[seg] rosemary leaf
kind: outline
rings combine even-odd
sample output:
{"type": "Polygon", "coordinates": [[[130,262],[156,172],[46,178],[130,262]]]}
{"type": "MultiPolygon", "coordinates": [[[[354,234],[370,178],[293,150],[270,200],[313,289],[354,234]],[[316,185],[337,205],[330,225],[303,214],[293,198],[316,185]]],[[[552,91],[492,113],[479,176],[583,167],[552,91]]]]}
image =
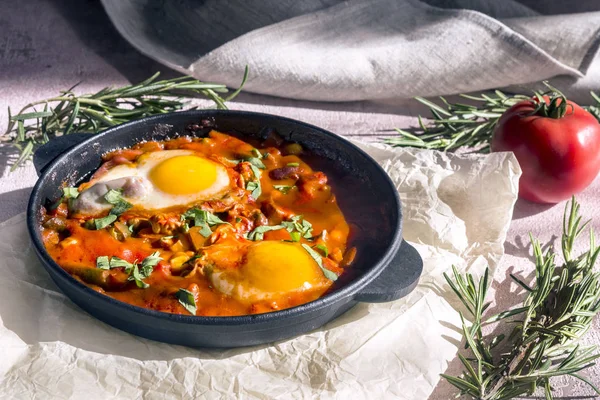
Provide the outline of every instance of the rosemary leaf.
{"type": "Polygon", "coordinates": [[[225,85],[202,82],[187,76],[166,80],[158,80],[159,72],[137,84],[115,88],[107,87],[95,93],[90,94],[76,95],[73,91],[79,83],[65,91],[61,91],[59,96],[27,104],[18,114],[12,114],[9,107],[8,113],[9,121],[6,131],[0,137],[0,142],[12,143],[21,153],[10,170],[13,171],[29,159],[37,147],[58,136],[73,133],[98,133],[112,126],[143,117],[182,110],[188,104],[186,99],[202,96],[213,101],[217,108],[226,109],[225,102],[233,99],[239,94],[248,77],[248,68],[246,68],[240,87],[225,98],[218,94],[228,92],[225,85]],[[43,111],[38,111],[35,107],[44,105],[43,111]]]}
{"type": "MultiPolygon", "coordinates": [[[[545,81],[545,83],[549,90],[543,93],[535,92],[530,96],[520,94],[510,95],[497,90],[491,93],[484,93],[479,96],[460,94],[459,96],[474,103],[474,104],[453,103],[440,96],[441,105],[421,97],[414,97],[418,101],[428,107],[431,114],[429,125],[424,121],[424,117],[418,115],[418,128],[403,129],[395,128],[399,136],[383,139],[384,143],[397,147],[412,147],[445,151],[455,151],[460,148],[464,147],[481,152],[489,152],[489,145],[495,128],[502,114],[515,104],[524,100],[530,100],[533,96],[541,100],[543,95],[559,92],[545,81]]],[[[584,108],[600,121],[600,96],[591,91],[593,104],[584,108]]],[[[540,107],[546,102],[540,101],[540,107]]]]}
{"type": "Polygon", "coordinates": [[[588,384],[596,393],[600,393],[593,383],[577,373],[593,365],[600,356],[597,346],[582,347],[577,344],[577,340],[590,329],[593,319],[600,310],[600,273],[592,272],[598,255],[593,232],[590,236],[590,250],[574,258],[572,252],[576,240],[586,225],[579,214],[579,206],[574,197],[565,210],[562,241],[564,264],[559,266],[555,262],[555,254],[550,250],[543,254],[539,241],[531,238],[535,261],[536,278],[532,285],[527,285],[518,278],[513,277],[526,291],[523,305],[500,313],[485,320],[485,324],[493,322],[514,325],[514,329],[507,340],[502,336],[483,335],[481,329],[484,310],[488,307],[482,306],[489,283],[486,275],[478,282],[469,274],[462,276],[453,266],[453,277],[444,274],[447,282],[465,306],[473,321],[472,325],[467,325],[462,315],[462,328],[471,357],[458,355],[465,369],[460,377],[441,375],[462,394],[474,399],[497,400],[509,399],[526,394],[531,394],[539,387],[544,389],[546,399],[553,396],[549,378],[570,375],[588,384]],[[492,354],[491,350],[504,339],[509,349],[497,354],[492,354]],[[517,320],[507,320],[514,315],[522,316],[517,320]]]}
{"type": "Polygon", "coordinates": [[[11,117],[12,122],[13,121],[23,121],[29,119],[35,119],[47,117],[52,116],[53,113],[49,111],[45,111],[47,112],[38,112],[24,113],[20,113],[11,117]]]}

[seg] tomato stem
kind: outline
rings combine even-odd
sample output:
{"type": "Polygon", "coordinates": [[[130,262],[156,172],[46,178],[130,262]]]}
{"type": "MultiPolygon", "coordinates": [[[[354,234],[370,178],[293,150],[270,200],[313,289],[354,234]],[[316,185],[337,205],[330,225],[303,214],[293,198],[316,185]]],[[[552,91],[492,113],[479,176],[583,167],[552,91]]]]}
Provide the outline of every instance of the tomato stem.
{"type": "Polygon", "coordinates": [[[557,89],[553,87],[547,82],[542,82],[550,89],[544,93],[534,92],[535,97],[533,100],[536,104],[536,108],[531,115],[537,115],[554,119],[559,119],[564,117],[567,113],[569,106],[566,96],[557,89]]]}

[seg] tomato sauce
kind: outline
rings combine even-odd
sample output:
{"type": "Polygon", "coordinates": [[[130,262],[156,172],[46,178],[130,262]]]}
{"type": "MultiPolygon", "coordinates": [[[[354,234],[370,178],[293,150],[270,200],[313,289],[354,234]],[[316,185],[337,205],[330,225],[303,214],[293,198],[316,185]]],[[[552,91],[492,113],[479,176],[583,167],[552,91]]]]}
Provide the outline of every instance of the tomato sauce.
{"type": "Polygon", "coordinates": [[[103,163],[90,180],[79,185],[77,198],[64,197],[52,206],[42,210],[41,228],[44,244],[51,257],[76,279],[102,294],[133,305],[169,313],[209,316],[233,316],[268,312],[296,306],[320,298],[331,286],[334,278],[342,274],[355,257],[356,249],[347,247],[349,227],[323,172],[313,170],[303,159],[304,150],[301,145],[284,141],[274,134],[264,141],[242,139],[233,134],[212,131],[204,138],[181,137],[165,141],[140,143],[130,148],[110,152],[103,157],[103,163]],[[156,209],[129,204],[129,208],[117,215],[114,221],[105,222],[115,208],[91,214],[82,212],[73,206],[111,170],[123,164],[135,169],[147,154],[169,150],[188,150],[217,164],[226,169],[228,180],[226,191],[218,197],[156,209]],[[285,242],[286,246],[273,246],[275,255],[263,250],[264,264],[249,265],[250,254],[259,242],[285,242]],[[291,279],[309,279],[293,290],[273,290],[265,294],[261,287],[290,287],[287,276],[291,279]],[[286,260],[286,251],[300,255],[297,260],[286,260]],[[207,223],[198,224],[197,214],[209,218],[207,223]],[[281,266],[268,266],[272,256],[281,266]],[[264,268],[265,273],[251,268],[264,268]],[[297,249],[306,249],[306,255],[297,249]]]}

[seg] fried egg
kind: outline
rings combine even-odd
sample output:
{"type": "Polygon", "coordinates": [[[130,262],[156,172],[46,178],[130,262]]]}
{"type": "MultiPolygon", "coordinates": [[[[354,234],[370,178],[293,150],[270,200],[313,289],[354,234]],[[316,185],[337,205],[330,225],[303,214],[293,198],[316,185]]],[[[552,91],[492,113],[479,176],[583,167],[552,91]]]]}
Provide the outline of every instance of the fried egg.
{"type": "Polygon", "coordinates": [[[235,267],[219,262],[220,257],[210,261],[211,268],[207,268],[206,274],[215,288],[219,291],[238,300],[252,302],[270,300],[286,294],[308,291],[324,291],[333,283],[323,275],[320,268],[311,256],[297,243],[277,241],[261,241],[247,246],[245,255],[241,256],[241,263],[235,267]]]}
{"type": "Polygon", "coordinates": [[[118,165],[110,169],[105,173],[90,187],[80,193],[73,206],[75,211],[81,214],[94,214],[108,210],[112,207],[103,197],[110,189],[121,189],[123,198],[136,207],[148,210],[155,210],[175,206],[179,206],[221,198],[227,192],[230,185],[229,176],[225,167],[192,151],[186,150],[165,150],[142,154],[134,163],[118,165]]]}

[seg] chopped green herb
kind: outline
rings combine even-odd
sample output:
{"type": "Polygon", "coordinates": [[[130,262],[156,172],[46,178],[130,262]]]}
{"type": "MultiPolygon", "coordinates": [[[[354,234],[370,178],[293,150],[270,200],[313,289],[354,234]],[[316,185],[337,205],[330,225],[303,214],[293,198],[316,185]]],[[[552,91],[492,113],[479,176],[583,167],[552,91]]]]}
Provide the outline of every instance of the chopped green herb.
{"type": "Polygon", "coordinates": [[[111,189],[104,195],[104,199],[109,203],[114,205],[115,204],[120,200],[122,199],[122,191],[120,190],[111,189]]]}
{"type": "Polygon", "coordinates": [[[196,210],[193,208],[191,209],[189,209],[184,213],[180,215],[180,221],[183,222],[184,222],[189,219],[193,219],[194,217],[193,210],[196,210]]]}
{"type": "Polygon", "coordinates": [[[181,228],[183,232],[184,233],[188,233],[189,231],[189,224],[186,220],[186,222],[184,222],[181,228]]]}
{"type": "Polygon", "coordinates": [[[328,257],[329,252],[326,246],[322,244],[318,244],[314,246],[313,247],[318,249],[322,251],[324,255],[324,257],[328,257]]]}
{"type": "Polygon", "coordinates": [[[251,191],[251,195],[255,200],[259,198],[262,193],[262,191],[261,187],[259,183],[255,181],[249,181],[246,186],[246,190],[251,191]]]}
{"type": "Polygon", "coordinates": [[[235,220],[236,223],[238,223],[242,221],[243,220],[239,217],[236,217],[235,220]]]}
{"type": "Polygon", "coordinates": [[[110,260],[110,268],[120,268],[118,267],[132,268],[134,264],[130,263],[127,261],[115,256],[113,256],[110,260]]]}
{"type": "Polygon", "coordinates": [[[259,182],[261,177],[262,173],[259,168],[254,165],[251,164],[250,167],[255,177],[259,182]]]}
{"type": "Polygon", "coordinates": [[[336,281],[338,277],[335,273],[327,269],[323,266],[323,263],[321,255],[319,254],[306,244],[302,244],[302,246],[309,254],[315,261],[321,269],[323,273],[326,278],[332,281],[336,281]]]}
{"type": "Polygon", "coordinates": [[[98,218],[93,220],[94,226],[96,230],[100,230],[106,227],[111,225],[113,222],[117,220],[117,216],[112,214],[110,214],[105,217],[101,218],[98,218]]]}
{"type": "Polygon", "coordinates": [[[96,267],[100,269],[109,270],[110,268],[109,260],[108,256],[99,256],[101,257],[97,257],[96,263],[96,267]]]}
{"type": "Polygon", "coordinates": [[[194,221],[194,224],[196,224],[200,225],[200,223],[205,222],[205,218],[202,213],[201,215],[201,210],[197,208],[194,208],[187,210],[181,217],[182,220],[190,219],[194,221]]]}
{"type": "Polygon", "coordinates": [[[295,188],[295,186],[287,185],[273,185],[273,188],[283,193],[283,194],[287,194],[291,189],[295,188]]]}
{"type": "Polygon", "coordinates": [[[181,287],[175,295],[181,305],[192,315],[196,315],[197,308],[194,296],[191,292],[181,287]]]}
{"type": "Polygon", "coordinates": [[[308,239],[312,238],[312,232],[313,228],[311,223],[305,220],[302,220],[301,228],[297,228],[304,238],[308,239]]]}
{"type": "Polygon", "coordinates": [[[289,221],[283,221],[282,223],[285,227],[290,233],[295,230],[299,232],[304,238],[308,239],[312,238],[312,224],[309,222],[303,219],[301,215],[297,215],[292,217],[289,221]]]}
{"type": "Polygon", "coordinates": [[[261,154],[257,149],[253,149],[252,153],[255,157],[248,157],[241,160],[234,160],[228,159],[228,161],[236,165],[242,162],[248,162],[252,168],[253,167],[260,169],[266,169],[266,167],[262,161],[262,159],[266,157],[261,154]]]}
{"type": "Polygon", "coordinates": [[[290,232],[291,240],[294,242],[299,242],[301,238],[301,236],[299,232],[293,231],[295,232],[290,232]]]}
{"type": "Polygon", "coordinates": [[[67,187],[63,188],[63,195],[56,203],[52,205],[50,209],[53,210],[57,208],[61,203],[62,201],[66,199],[67,201],[67,205],[69,210],[72,210],[74,207],[74,203],[75,199],[79,196],[79,192],[77,188],[73,187],[67,187]]]}
{"type": "Polygon", "coordinates": [[[181,216],[182,220],[193,219],[194,223],[194,226],[200,227],[200,234],[206,237],[210,236],[212,233],[210,226],[221,224],[229,224],[222,220],[217,216],[207,211],[196,208],[192,208],[187,211],[181,216]]]}
{"type": "Polygon", "coordinates": [[[133,281],[135,281],[136,285],[140,288],[144,289],[150,286],[142,280],[145,278],[141,272],[137,264],[136,263],[133,268],[129,277],[128,280],[133,281]]]}
{"type": "Polygon", "coordinates": [[[123,199],[121,190],[110,189],[104,196],[104,198],[109,204],[113,205],[112,210],[111,208],[110,214],[119,215],[131,208],[132,204],[123,199]]]}
{"type": "Polygon", "coordinates": [[[285,227],[287,231],[291,233],[295,231],[295,226],[294,222],[290,221],[282,221],[281,225],[282,224],[285,227]]]}
{"type": "Polygon", "coordinates": [[[266,167],[262,161],[262,159],[261,161],[262,155],[259,159],[259,157],[251,157],[244,160],[245,161],[250,163],[252,167],[253,166],[254,166],[260,169],[266,169],[266,167]]]}
{"type": "Polygon", "coordinates": [[[261,226],[257,227],[252,231],[247,234],[247,239],[255,241],[258,240],[263,240],[265,232],[283,229],[285,229],[285,226],[281,225],[276,225],[274,226],[261,226]]]}
{"type": "Polygon", "coordinates": [[[262,173],[259,168],[265,168],[264,163],[263,165],[261,160],[254,157],[254,160],[257,160],[260,165],[251,163],[250,167],[255,177],[255,181],[249,181],[246,186],[246,190],[251,191],[251,196],[256,200],[262,193],[261,185],[260,180],[262,173]]]}
{"type": "Polygon", "coordinates": [[[217,216],[208,211],[196,208],[192,208],[187,211],[182,215],[183,219],[193,219],[195,225],[200,225],[206,223],[211,226],[222,224],[227,224],[227,222],[222,220],[217,216]]]}
{"type": "Polygon", "coordinates": [[[263,158],[263,156],[258,149],[254,148],[252,150],[252,154],[257,158],[263,158]]]}
{"type": "Polygon", "coordinates": [[[211,213],[207,211],[203,211],[207,214],[205,214],[206,222],[211,226],[222,224],[228,224],[228,222],[224,221],[214,214],[211,213]]]}
{"type": "MultiPolygon", "coordinates": [[[[141,288],[145,288],[149,287],[149,284],[148,284],[142,280],[149,276],[153,272],[153,267],[149,266],[147,267],[142,267],[140,268],[140,272],[138,278],[135,279],[136,283],[137,286],[141,288]],[[140,278],[141,276],[141,279],[137,279],[140,278]]],[[[139,268],[135,265],[135,269],[139,268]]],[[[136,274],[134,274],[134,279],[136,276],[136,274]]]]}
{"type": "Polygon", "coordinates": [[[146,288],[150,286],[142,280],[149,277],[155,267],[161,259],[159,252],[154,252],[143,260],[140,267],[137,263],[131,263],[116,256],[112,256],[109,260],[108,256],[103,256],[97,257],[96,264],[97,268],[108,270],[109,269],[121,267],[125,269],[125,273],[129,274],[128,281],[135,281],[136,285],[141,288],[146,288]]]}
{"type": "Polygon", "coordinates": [[[132,207],[132,204],[122,199],[114,205],[110,212],[110,214],[117,215],[119,215],[126,211],[132,207]]]}
{"type": "Polygon", "coordinates": [[[77,188],[73,187],[66,187],[64,188],[63,189],[63,197],[66,199],[75,199],[79,196],[79,192],[77,188]]]}
{"type": "Polygon", "coordinates": [[[297,162],[289,162],[291,163],[287,163],[286,166],[291,167],[298,167],[301,165],[297,162]]]}
{"type": "Polygon", "coordinates": [[[152,268],[158,264],[162,259],[159,252],[158,251],[153,253],[142,261],[142,268],[152,267],[152,268]]]}
{"type": "Polygon", "coordinates": [[[212,230],[210,228],[206,223],[201,223],[203,224],[195,225],[201,228],[199,232],[202,236],[207,237],[208,237],[212,234],[212,230]]]}

